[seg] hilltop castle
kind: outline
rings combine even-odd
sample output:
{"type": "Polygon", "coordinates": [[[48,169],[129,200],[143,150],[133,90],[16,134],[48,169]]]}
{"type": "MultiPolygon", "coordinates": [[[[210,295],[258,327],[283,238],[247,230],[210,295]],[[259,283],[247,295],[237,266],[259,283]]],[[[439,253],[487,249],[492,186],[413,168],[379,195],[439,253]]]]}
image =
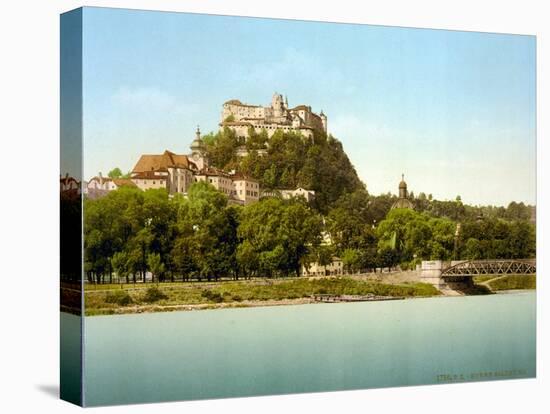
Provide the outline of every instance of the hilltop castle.
{"type": "Polygon", "coordinates": [[[252,126],[257,133],[266,130],[270,138],[276,130],[280,129],[286,132],[293,131],[299,132],[304,136],[308,138],[312,138],[314,129],[327,133],[327,117],[322,111],[318,114],[314,113],[310,106],[300,105],[289,109],[287,97],[283,98],[281,94],[275,93],[272,98],[271,105],[266,107],[257,105],[244,104],[240,101],[235,99],[230,100],[224,103],[221,115],[220,129],[227,127],[235,131],[238,137],[245,139],[248,137],[248,128],[252,126]]]}

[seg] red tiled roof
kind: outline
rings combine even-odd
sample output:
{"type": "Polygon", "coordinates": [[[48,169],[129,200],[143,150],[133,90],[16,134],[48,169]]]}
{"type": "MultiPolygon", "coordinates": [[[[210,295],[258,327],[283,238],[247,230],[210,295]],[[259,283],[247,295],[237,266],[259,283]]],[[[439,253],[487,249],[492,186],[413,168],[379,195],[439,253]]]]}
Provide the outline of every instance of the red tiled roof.
{"type": "Polygon", "coordinates": [[[224,171],[214,167],[207,167],[200,170],[196,175],[213,176],[230,177],[230,174],[224,171]]]}
{"type": "Polygon", "coordinates": [[[112,181],[119,187],[123,186],[136,187],[136,184],[130,179],[124,179],[118,178],[120,179],[113,179],[112,181]]]}
{"type": "Polygon", "coordinates": [[[140,173],[150,171],[167,171],[167,168],[185,168],[189,169],[192,168],[187,155],[176,154],[167,150],[162,154],[150,154],[142,155],[132,171],[132,173],[140,173]]]}

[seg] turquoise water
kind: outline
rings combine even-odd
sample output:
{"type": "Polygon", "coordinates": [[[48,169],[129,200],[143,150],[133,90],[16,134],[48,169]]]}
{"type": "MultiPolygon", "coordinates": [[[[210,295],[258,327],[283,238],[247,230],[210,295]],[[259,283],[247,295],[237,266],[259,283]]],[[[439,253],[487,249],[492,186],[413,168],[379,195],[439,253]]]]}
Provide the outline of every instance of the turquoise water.
{"type": "Polygon", "coordinates": [[[443,382],[535,377],[536,355],[535,330],[536,298],[535,291],[484,296],[433,298],[384,302],[325,304],[111,316],[85,317],[85,404],[89,406],[115,404],[324,391],[439,383],[443,382]]]}

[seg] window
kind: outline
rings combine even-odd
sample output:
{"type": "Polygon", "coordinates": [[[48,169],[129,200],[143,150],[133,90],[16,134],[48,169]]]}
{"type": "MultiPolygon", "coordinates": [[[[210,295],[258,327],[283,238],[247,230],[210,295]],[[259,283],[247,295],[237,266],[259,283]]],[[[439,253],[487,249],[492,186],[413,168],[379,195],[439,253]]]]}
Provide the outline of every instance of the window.
{"type": "Polygon", "coordinates": [[[157,182],[153,181],[152,184],[155,185],[156,183],[157,182]]]}

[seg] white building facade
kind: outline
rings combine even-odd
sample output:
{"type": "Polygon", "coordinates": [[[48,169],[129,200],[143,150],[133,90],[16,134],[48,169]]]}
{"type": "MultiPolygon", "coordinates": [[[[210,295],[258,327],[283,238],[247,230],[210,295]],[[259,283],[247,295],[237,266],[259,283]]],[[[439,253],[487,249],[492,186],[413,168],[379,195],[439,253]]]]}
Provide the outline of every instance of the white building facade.
{"type": "Polygon", "coordinates": [[[313,138],[313,131],[316,130],[327,132],[327,117],[322,111],[318,114],[314,113],[310,106],[300,105],[293,108],[289,108],[287,99],[280,94],[274,93],[270,106],[251,105],[242,103],[241,101],[234,99],[228,101],[223,104],[220,125],[221,129],[227,127],[235,131],[237,137],[245,139],[248,137],[248,131],[251,126],[257,134],[264,130],[267,132],[269,139],[277,130],[300,132],[305,138],[313,138]]]}

